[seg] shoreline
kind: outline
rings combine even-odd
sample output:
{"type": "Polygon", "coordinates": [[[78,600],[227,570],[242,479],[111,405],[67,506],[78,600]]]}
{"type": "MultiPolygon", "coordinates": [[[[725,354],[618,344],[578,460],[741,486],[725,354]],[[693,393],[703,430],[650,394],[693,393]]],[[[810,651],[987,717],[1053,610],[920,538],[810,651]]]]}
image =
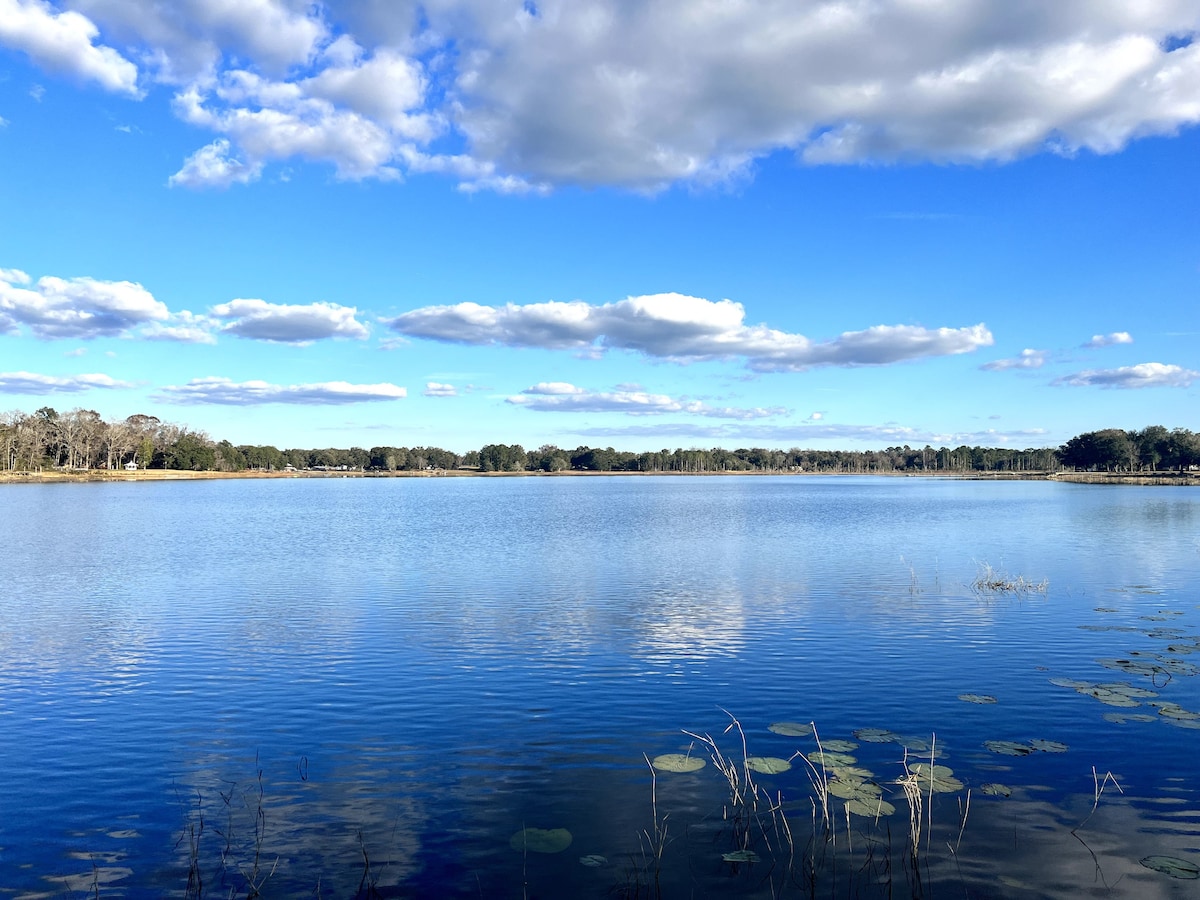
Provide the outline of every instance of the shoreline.
{"type": "Polygon", "coordinates": [[[152,469],[129,472],[112,470],[20,472],[0,472],[0,484],[28,484],[137,483],[185,480],[379,478],[415,478],[610,477],[645,477],[649,476],[698,477],[750,476],[757,477],[799,476],[804,477],[840,477],[855,476],[945,479],[967,481],[1055,481],[1090,485],[1200,486],[1200,473],[1008,472],[826,472],[752,471],[658,472],[569,470],[557,472],[531,471],[509,472],[482,472],[470,469],[380,472],[368,471],[297,471],[289,472],[250,470],[231,472],[152,469]]]}

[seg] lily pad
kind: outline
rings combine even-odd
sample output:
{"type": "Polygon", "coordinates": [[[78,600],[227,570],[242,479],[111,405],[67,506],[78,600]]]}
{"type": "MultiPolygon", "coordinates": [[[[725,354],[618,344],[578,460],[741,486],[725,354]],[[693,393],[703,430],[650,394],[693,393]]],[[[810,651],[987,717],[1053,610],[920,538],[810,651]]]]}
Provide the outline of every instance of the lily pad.
{"type": "Polygon", "coordinates": [[[843,753],[848,753],[857,749],[859,745],[852,741],[837,739],[832,739],[821,742],[821,746],[823,750],[843,753]]]}
{"type": "Polygon", "coordinates": [[[606,857],[599,855],[591,854],[579,858],[579,862],[586,867],[597,868],[603,867],[608,865],[608,861],[606,857]]]}
{"type": "Polygon", "coordinates": [[[864,781],[873,777],[874,773],[870,770],[862,767],[852,766],[835,766],[829,770],[835,778],[851,781],[864,781]]]}
{"type": "Polygon", "coordinates": [[[1108,721],[1118,724],[1125,724],[1131,722],[1155,722],[1157,717],[1143,713],[1113,713],[1104,713],[1103,718],[1108,721]]]}
{"type": "Polygon", "coordinates": [[[1167,670],[1158,664],[1140,660],[1106,658],[1096,659],[1097,663],[1106,668],[1149,677],[1157,675],[1167,674],[1167,670]]]}
{"type": "Polygon", "coordinates": [[[866,802],[872,802],[882,795],[882,787],[872,782],[853,780],[834,779],[828,782],[828,792],[839,799],[850,800],[860,800],[866,802]]]}
{"type": "Polygon", "coordinates": [[[815,765],[830,767],[848,766],[852,765],[856,762],[856,758],[848,754],[826,751],[818,751],[807,755],[808,760],[815,765]]]}
{"type": "Polygon", "coordinates": [[[1153,855],[1142,858],[1140,862],[1143,866],[1174,878],[1193,880],[1200,878],[1200,866],[1187,860],[1161,855],[1153,855]]]}
{"type": "Polygon", "coordinates": [[[532,828],[524,828],[513,835],[510,840],[510,848],[519,851],[528,850],[534,852],[549,854],[558,853],[569,847],[573,839],[571,833],[565,828],[548,829],[532,828]]]}
{"type": "Polygon", "coordinates": [[[1060,677],[1050,678],[1049,682],[1057,686],[1072,688],[1077,690],[1083,688],[1087,688],[1093,685],[1089,682],[1060,677]]]}
{"type": "Polygon", "coordinates": [[[923,791],[931,791],[935,793],[952,793],[963,789],[963,782],[954,777],[953,770],[946,766],[936,765],[931,766],[926,763],[917,763],[909,766],[910,772],[917,777],[919,785],[923,791]]]}
{"type": "Polygon", "coordinates": [[[679,753],[669,753],[656,756],[652,761],[652,766],[657,770],[666,772],[681,773],[695,772],[703,768],[707,764],[703,758],[679,753]]]}
{"type": "Polygon", "coordinates": [[[897,735],[894,739],[894,741],[909,750],[920,753],[928,753],[932,748],[931,744],[927,740],[919,736],[903,735],[897,735]]]}
{"type": "Polygon", "coordinates": [[[853,732],[854,736],[860,740],[865,742],[876,743],[886,743],[894,741],[898,736],[896,733],[890,730],[877,728],[861,728],[853,732]]]}
{"type": "Polygon", "coordinates": [[[788,760],[776,757],[755,756],[746,758],[746,765],[752,771],[761,774],[773,775],[788,771],[792,766],[788,760]]]}
{"type": "Polygon", "coordinates": [[[958,695],[958,699],[965,702],[980,704],[994,704],[998,700],[993,696],[970,693],[958,695]]]}
{"type": "Polygon", "coordinates": [[[801,737],[810,735],[813,731],[812,725],[808,724],[792,722],[777,722],[768,726],[768,730],[776,734],[787,736],[801,737]]]}
{"type": "Polygon", "coordinates": [[[1200,720],[1200,713],[1196,713],[1186,709],[1173,702],[1152,702],[1151,705],[1157,707],[1160,715],[1171,719],[1190,720],[1200,720]]]}
{"type": "Polygon", "coordinates": [[[742,862],[749,863],[757,862],[761,859],[754,851],[748,850],[739,850],[723,854],[722,859],[727,862],[736,863],[742,862]]]}
{"type": "Polygon", "coordinates": [[[1011,788],[1005,785],[997,783],[986,783],[980,786],[980,790],[983,794],[991,796],[1008,797],[1012,794],[1011,788]]]}
{"type": "Polygon", "coordinates": [[[1018,756],[1023,756],[1031,754],[1035,750],[1032,746],[1015,741],[997,740],[984,741],[984,746],[990,751],[1001,755],[1018,756]]]}
{"type": "Polygon", "coordinates": [[[865,800],[853,799],[846,802],[846,809],[851,813],[858,816],[869,818],[875,818],[881,816],[889,816],[895,813],[894,805],[881,799],[865,800]]]}
{"type": "Polygon", "coordinates": [[[1042,752],[1059,753],[1066,752],[1069,748],[1067,744],[1057,741],[1042,739],[1034,739],[1029,742],[1034,749],[1042,752]]]}

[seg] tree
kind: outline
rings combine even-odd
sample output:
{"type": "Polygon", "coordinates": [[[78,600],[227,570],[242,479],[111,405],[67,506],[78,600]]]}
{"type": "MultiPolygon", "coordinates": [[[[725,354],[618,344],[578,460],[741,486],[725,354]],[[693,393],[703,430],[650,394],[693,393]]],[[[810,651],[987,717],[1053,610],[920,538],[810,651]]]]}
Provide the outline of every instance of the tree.
{"type": "Polygon", "coordinates": [[[196,471],[210,471],[216,467],[216,454],[214,448],[204,435],[185,431],[173,444],[161,453],[161,468],[196,471]]]}

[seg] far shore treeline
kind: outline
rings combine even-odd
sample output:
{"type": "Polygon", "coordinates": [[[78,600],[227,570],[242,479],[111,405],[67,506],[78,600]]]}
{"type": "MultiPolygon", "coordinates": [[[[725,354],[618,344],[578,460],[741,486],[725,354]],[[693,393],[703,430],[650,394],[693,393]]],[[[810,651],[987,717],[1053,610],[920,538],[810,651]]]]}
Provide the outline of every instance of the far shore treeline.
{"type": "Polygon", "coordinates": [[[486,472],[789,472],[856,473],[1054,472],[1064,470],[1123,473],[1184,472],[1200,467],[1200,434],[1156,425],[1137,430],[1107,429],[1078,435],[1057,448],[1015,449],[977,446],[937,447],[895,446],[872,451],[742,448],[681,449],[637,452],[582,446],[570,450],[548,444],[528,451],[520,445],[490,444],[463,454],[435,447],[280,449],[270,445],[237,445],[142,413],[117,421],[105,421],[96,411],[76,409],[61,413],[47,406],[31,413],[15,411],[0,415],[0,469],[8,473],[38,472],[52,469],[78,471],[139,469],[161,469],[218,472],[305,470],[349,470],[380,473],[467,470],[486,472]]]}

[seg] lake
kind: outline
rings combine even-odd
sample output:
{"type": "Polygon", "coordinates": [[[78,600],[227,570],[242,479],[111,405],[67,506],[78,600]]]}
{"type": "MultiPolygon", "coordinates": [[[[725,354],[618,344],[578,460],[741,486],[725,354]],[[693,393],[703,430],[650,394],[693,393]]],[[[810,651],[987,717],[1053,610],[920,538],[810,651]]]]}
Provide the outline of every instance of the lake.
{"type": "Polygon", "coordinates": [[[353,897],[1052,896],[1194,897],[1200,843],[1200,490],[905,478],[733,476],[317,479],[5,486],[0,492],[0,777],[0,891],[14,897],[353,897]],[[674,773],[665,754],[680,754],[700,770],[674,773]]]}

